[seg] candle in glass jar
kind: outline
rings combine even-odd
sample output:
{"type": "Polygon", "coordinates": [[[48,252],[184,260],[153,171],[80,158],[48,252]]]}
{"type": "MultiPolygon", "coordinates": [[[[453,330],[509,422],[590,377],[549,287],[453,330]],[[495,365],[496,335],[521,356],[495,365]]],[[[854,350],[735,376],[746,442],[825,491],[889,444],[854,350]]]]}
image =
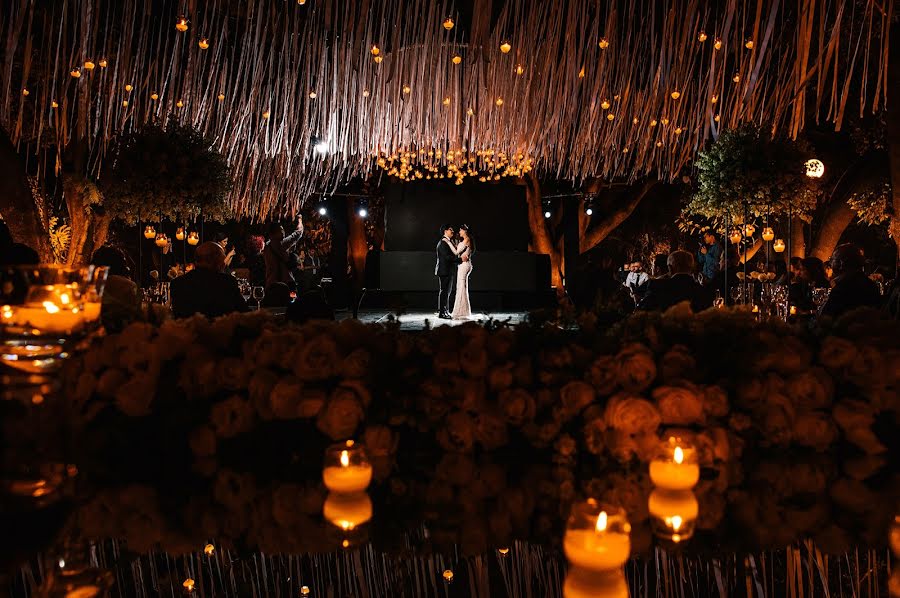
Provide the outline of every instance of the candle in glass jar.
{"type": "Polygon", "coordinates": [[[5,305],[0,308],[0,316],[4,325],[27,327],[38,331],[38,334],[62,334],[76,331],[84,324],[85,314],[76,299],[76,290],[65,284],[57,284],[33,288],[29,293],[29,297],[25,304],[11,306],[5,305]]]}
{"type": "Polygon", "coordinates": [[[661,488],[676,490],[687,490],[693,488],[699,480],[699,467],[696,450],[679,438],[671,437],[662,445],[656,456],[651,462],[649,470],[651,479],[654,485],[661,488]]]}
{"type": "Polygon", "coordinates": [[[326,454],[326,462],[323,471],[323,480],[327,488],[334,492],[348,493],[361,492],[369,486],[372,476],[372,467],[362,447],[357,446],[351,439],[345,443],[329,448],[326,454]]]}
{"type": "Polygon", "coordinates": [[[630,526],[622,513],[602,511],[597,514],[593,527],[581,527],[570,523],[565,533],[563,544],[565,554],[571,566],[594,571],[603,571],[615,569],[623,566],[630,556],[630,526]]]}
{"type": "Polygon", "coordinates": [[[656,535],[676,543],[688,539],[693,535],[699,512],[699,503],[692,490],[666,490],[657,488],[652,491],[648,501],[648,509],[651,516],[651,525],[656,535]]]}
{"type": "Polygon", "coordinates": [[[594,571],[573,567],[567,572],[563,588],[563,598],[629,598],[628,584],[625,577],[623,567],[608,571],[594,571]]]}
{"type": "Polygon", "coordinates": [[[323,505],[323,514],[326,520],[345,531],[351,530],[367,522],[372,518],[373,506],[370,498],[366,492],[359,492],[349,494],[329,493],[323,505]]]}

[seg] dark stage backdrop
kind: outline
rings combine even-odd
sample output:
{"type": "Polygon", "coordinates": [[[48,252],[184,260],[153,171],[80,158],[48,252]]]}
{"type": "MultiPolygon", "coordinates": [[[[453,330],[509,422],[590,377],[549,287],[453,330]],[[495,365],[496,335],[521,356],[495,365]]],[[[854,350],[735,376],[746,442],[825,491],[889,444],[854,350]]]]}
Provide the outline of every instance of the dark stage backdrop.
{"type": "Polygon", "coordinates": [[[525,187],[511,184],[469,183],[457,186],[451,182],[422,181],[389,184],[386,189],[385,232],[385,251],[432,251],[440,237],[439,228],[444,222],[456,226],[463,223],[468,224],[475,238],[478,251],[528,251],[529,234],[525,187]]]}

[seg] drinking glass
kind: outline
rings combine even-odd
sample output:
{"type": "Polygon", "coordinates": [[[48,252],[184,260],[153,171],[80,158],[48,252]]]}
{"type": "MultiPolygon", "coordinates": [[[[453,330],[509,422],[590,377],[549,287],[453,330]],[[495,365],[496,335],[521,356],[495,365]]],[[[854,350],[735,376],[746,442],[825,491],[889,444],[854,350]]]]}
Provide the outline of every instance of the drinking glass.
{"type": "Polygon", "coordinates": [[[812,293],[812,297],[813,301],[819,311],[824,306],[828,299],[831,289],[822,287],[813,289],[812,293]]]}
{"type": "Polygon", "coordinates": [[[257,304],[257,310],[261,309],[261,302],[265,295],[264,287],[260,286],[255,286],[252,290],[252,297],[256,300],[257,304]]]}
{"type": "Polygon", "coordinates": [[[713,304],[716,309],[722,309],[725,304],[725,299],[721,295],[720,291],[716,290],[715,296],[713,304]]]}

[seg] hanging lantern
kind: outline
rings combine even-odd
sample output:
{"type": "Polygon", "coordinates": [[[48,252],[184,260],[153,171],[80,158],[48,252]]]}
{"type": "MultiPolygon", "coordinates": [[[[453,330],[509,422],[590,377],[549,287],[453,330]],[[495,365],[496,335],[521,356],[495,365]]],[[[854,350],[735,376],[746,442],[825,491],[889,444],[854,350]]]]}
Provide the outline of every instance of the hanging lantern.
{"type": "Polygon", "coordinates": [[[661,148],[663,145],[662,141],[657,141],[656,143],[656,147],[659,148],[661,148]]]}
{"type": "Polygon", "coordinates": [[[715,105],[718,101],[718,95],[713,95],[711,99],[711,103],[715,105]]]}
{"type": "Polygon", "coordinates": [[[754,45],[754,44],[753,40],[748,39],[745,43],[745,47],[748,49],[753,49],[754,45]]]}
{"type": "Polygon", "coordinates": [[[180,241],[183,241],[185,238],[185,232],[184,227],[178,227],[175,234],[175,238],[180,241]]]}
{"type": "Polygon", "coordinates": [[[504,102],[502,97],[498,97],[495,102],[495,104],[499,107],[503,105],[503,101],[504,102]]]}
{"type": "Polygon", "coordinates": [[[578,74],[578,78],[584,78],[585,74],[585,68],[586,67],[582,66],[578,74]]]}
{"type": "Polygon", "coordinates": [[[312,99],[316,99],[317,95],[318,94],[314,91],[310,91],[308,95],[309,98],[312,99]]]}
{"type": "Polygon", "coordinates": [[[722,46],[722,42],[720,38],[716,37],[715,41],[714,42],[714,49],[718,51],[719,50],[720,50],[722,46]]]}
{"type": "Polygon", "coordinates": [[[664,126],[669,124],[669,119],[665,117],[664,116],[661,120],[661,124],[664,125],[664,126]]]}
{"type": "Polygon", "coordinates": [[[383,57],[379,55],[375,56],[374,57],[374,61],[376,64],[380,64],[383,60],[383,57]]]}
{"type": "Polygon", "coordinates": [[[371,47],[370,52],[373,56],[378,56],[381,52],[379,47],[376,44],[371,47]]]}
{"type": "Polygon", "coordinates": [[[298,5],[305,5],[306,1],[307,0],[297,0],[298,5]]]}
{"type": "Polygon", "coordinates": [[[459,65],[462,61],[462,59],[460,55],[454,55],[452,58],[452,63],[455,65],[459,65]]]}
{"type": "Polygon", "coordinates": [[[607,120],[610,121],[614,120],[615,116],[613,113],[609,113],[607,116],[607,120]]]}
{"type": "Polygon", "coordinates": [[[370,94],[369,90],[368,89],[364,89],[362,93],[362,94],[364,98],[368,98],[370,94]]]}
{"type": "Polygon", "coordinates": [[[192,246],[198,245],[200,241],[199,233],[195,231],[191,231],[188,235],[187,239],[187,243],[192,246]]]}
{"type": "Polygon", "coordinates": [[[474,111],[472,108],[468,108],[467,113],[466,111],[467,116],[471,116],[470,117],[474,115],[474,111]]]}
{"type": "Polygon", "coordinates": [[[650,127],[656,127],[658,123],[659,122],[655,119],[652,119],[649,124],[650,127]]]}
{"type": "Polygon", "coordinates": [[[744,233],[746,237],[752,237],[754,234],[756,230],[755,226],[752,224],[747,224],[744,228],[744,233]]]}
{"type": "Polygon", "coordinates": [[[739,230],[735,229],[731,234],[729,238],[732,244],[739,244],[742,238],[741,232],[739,230]]]}
{"type": "Polygon", "coordinates": [[[679,99],[681,95],[679,91],[677,91],[677,90],[670,93],[671,97],[673,100],[677,100],[679,99]]]}
{"type": "Polygon", "coordinates": [[[601,103],[601,108],[604,110],[606,110],[610,108],[610,104],[608,100],[607,99],[603,99],[601,103]]]}
{"type": "Polygon", "coordinates": [[[411,93],[411,88],[407,85],[403,85],[402,89],[402,93],[407,95],[411,93]]]}
{"type": "Polygon", "coordinates": [[[26,96],[30,95],[30,91],[26,88],[23,88],[22,93],[22,95],[28,97],[26,96]]]}
{"type": "Polygon", "coordinates": [[[155,244],[159,247],[165,247],[168,243],[168,239],[165,233],[159,232],[155,239],[155,244]]]}
{"type": "Polygon", "coordinates": [[[508,54],[511,50],[511,44],[507,41],[504,40],[500,45],[500,51],[504,54],[508,54]]]}
{"type": "Polygon", "coordinates": [[[178,100],[177,104],[176,102],[176,107],[181,108],[185,105],[184,104],[182,100],[178,100]]]}
{"type": "Polygon", "coordinates": [[[732,78],[732,81],[735,83],[739,83],[740,81],[740,77],[739,73],[735,73],[732,78]]]}
{"type": "Polygon", "coordinates": [[[125,87],[125,91],[130,93],[133,89],[133,86],[130,84],[126,84],[125,87]]]}
{"type": "Polygon", "coordinates": [[[515,71],[517,75],[522,75],[524,72],[524,67],[522,64],[518,64],[516,67],[515,71]]]}
{"type": "Polygon", "coordinates": [[[448,31],[452,30],[455,24],[452,18],[448,17],[442,23],[444,29],[448,31]]]}
{"type": "Polygon", "coordinates": [[[444,98],[442,102],[444,106],[446,106],[450,105],[451,101],[451,98],[448,96],[444,98]]]}
{"type": "Polygon", "coordinates": [[[608,48],[609,46],[609,42],[607,38],[606,37],[602,37],[599,42],[599,47],[604,50],[608,48]]]}
{"type": "Polygon", "coordinates": [[[145,229],[143,234],[146,239],[152,239],[156,237],[156,231],[154,226],[152,225],[146,225],[145,229]]]}
{"type": "Polygon", "coordinates": [[[780,253],[784,252],[786,247],[785,243],[783,239],[776,239],[773,245],[773,249],[776,253],[780,253]]]}
{"type": "Polygon", "coordinates": [[[53,108],[55,109],[59,107],[58,103],[55,100],[51,102],[51,108],[53,108]]]}
{"type": "Polygon", "coordinates": [[[202,50],[207,50],[210,46],[208,38],[205,38],[205,37],[200,39],[198,43],[199,48],[202,50]]]}
{"type": "Polygon", "coordinates": [[[269,119],[270,115],[270,112],[268,111],[264,111],[262,114],[262,118],[265,119],[269,119]]]}
{"type": "Polygon", "coordinates": [[[698,35],[698,41],[702,43],[706,41],[707,39],[707,35],[705,31],[701,30],[698,35]]]}
{"type": "Polygon", "coordinates": [[[187,19],[184,15],[180,15],[176,21],[176,26],[175,24],[176,29],[180,32],[186,32],[189,28],[187,19]]]}
{"type": "Polygon", "coordinates": [[[224,101],[225,97],[226,96],[222,93],[220,93],[217,97],[218,100],[220,101],[224,101]]]}
{"type": "Polygon", "coordinates": [[[718,115],[715,115],[714,120],[715,122],[719,122],[720,120],[720,115],[716,114],[718,115]]]}
{"type": "Polygon", "coordinates": [[[77,67],[73,68],[70,72],[70,76],[77,79],[81,77],[81,69],[77,67]]]}
{"type": "Polygon", "coordinates": [[[123,107],[127,107],[129,103],[128,100],[123,100],[122,105],[123,107]]]}
{"type": "Polygon", "coordinates": [[[108,61],[104,58],[100,60],[98,64],[99,64],[100,68],[106,68],[108,65],[108,61]]]}
{"type": "Polygon", "coordinates": [[[773,240],[775,235],[772,228],[767,226],[763,230],[761,235],[763,240],[768,242],[773,240]]]}
{"type": "Polygon", "coordinates": [[[674,130],[674,134],[676,135],[680,135],[683,131],[684,130],[680,127],[678,127],[674,130]]]}
{"type": "Polygon", "coordinates": [[[90,60],[86,60],[84,64],[84,68],[89,71],[93,70],[95,67],[95,63],[90,60]]]}

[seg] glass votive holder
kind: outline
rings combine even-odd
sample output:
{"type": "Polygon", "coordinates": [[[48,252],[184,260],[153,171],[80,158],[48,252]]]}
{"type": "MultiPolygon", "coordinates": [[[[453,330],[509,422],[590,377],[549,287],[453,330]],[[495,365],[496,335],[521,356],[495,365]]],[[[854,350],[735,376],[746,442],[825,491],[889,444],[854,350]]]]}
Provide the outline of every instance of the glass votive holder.
{"type": "Polygon", "coordinates": [[[323,470],[323,480],[325,485],[330,491],[338,493],[355,493],[364,491],[370,484],[372,477],[372,466],[364,447],[351,440],[330,446],[326,451],[323,470]]]}
{"type": "Polygon", "coordinates": [[[371,520],[373,513],[373,507],[370,497],[366,492],[346,493],[337,493],[331,492],[327,496],[323,506],[323,515],[325,519],[343,531],[351,531],[371,520]]]}
{"type": "Polygon", "coordinates": [[[571,567],[567,572],[563,587],[563,598],[629,598],[629,590],[623,567],[606,571],[598,571],[588,570],[577,567],[571,567]]]}
{"type": "Polygon", "coordinates": [[[573,505],[568,521],[563,541],[564,552],[570,564],[574,567],[594,571],[608,571],[622,567],[630,555],[630,536],[631,528],[624,510],[619,507],[601,503],[593,499],[573,505]]]}
{"type": "Polygon", "coordinates": [[[676,543],[688,540],[694,533],[699,512],[699,503],[692,490],[668,490],[657,488],[652,491],[648,500],[648,506],[652,531],[658,538],[676,543]]]}
{"type": "Polygon", "coordinates": [[[88,274],[84,296],[84,319],[89,329],[94,329],[98,327],[100,319],[102,307],[102,298],[109,271],[108,266],[94,266],[88,274]]]}
{"type": "Polygon", "coordinates": [[[660,446],[650,463],[649,472],[651,480],[656,487],[674,490],[688,490],[694,487],[699,480],[700,471],[697,451],[693,446],[678,437],[671,436],[660,446]]]}

